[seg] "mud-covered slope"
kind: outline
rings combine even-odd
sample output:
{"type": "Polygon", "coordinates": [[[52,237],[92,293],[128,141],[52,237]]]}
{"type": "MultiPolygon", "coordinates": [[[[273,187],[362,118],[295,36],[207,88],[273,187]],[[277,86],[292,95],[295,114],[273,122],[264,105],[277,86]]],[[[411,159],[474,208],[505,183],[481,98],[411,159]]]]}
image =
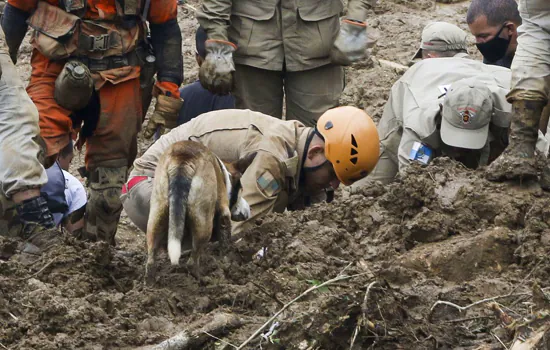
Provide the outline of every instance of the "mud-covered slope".
{"type": "MultiPolygon", "coordinates": [[[[510,346],[518,336],[528,339],[547,321],[550,265],[550,195],[541,191],[536,184],[496,184],[482,180],[482,173],[468,171],[455,163],[441,159],[427,169],[413,168],[408,176],[387,188],[376,184],[353,195],[343,190],[335,201],[303,211],[267,216],[222,256],[215,245],[205,254],[201,281],[189,275],[182,257],[182,266],[173,269],[164,257],[156,286],[144,287],[145,237],[123,214],[117,237],[117,250],[100,243],[89,244],[65,236],[64,242],[29,265],[22,262],[14,239],[0,237],[0,349],[99,349],[148,347],[187,329],[197,328],[194,349],[229,349],[245,341],[273,315],[306,290],[338,277],[336,282],[312,291],[291,305],[261,332],[268,335],[254,338],[245,348],[280,349],[348,349],[353,341],[355,349],[501,349],[510,346]],[[238,322],[208,332],[224,341],[206,335],[198,327],[221,315],[232,315],[238,322]]],[[[429,20],[447,20],[467,30],[464,20],[468,2],[443,6],[427,0],[383,0],[368,13],[369,33],[376,41],[371,60],[346,68],[346,87],[340,103],[362,107],[378,121],[393,81],[398,79],[408,61],[417,48],[422,28],[429,20]]],[[[179,23],[183,33],[186,83],[196,80],[198,70],[194,61],[194,31],[197,24],[192,11],[201,4],[192,0],[180,7],[179,23]]],[[[25,81],[29,81],[31,48],[26,37],[17,66],[25,81]]],[[[150,142],[140,139],[139,150],[142,154],[150,142]]],[[[83,165],[83,155],[77,155],[73,168],[83,165]]]]}
{"type": "MultiPolygon", "coordinates": [[[[223,312],[238,316],[243,324],[225,335],[224,339],[234,344],[240,344],[285,304],[309,288],[338,276],[352,276],[314,291],[290,306],[279,318],[273,334],[262,341],[263,348],[314,349],[348,349],[358,323],[363,324],[355,338],[355,348],[407,349],[436,348],[456,349],[499,348],[500,344],[493,334],[509,345],[514,339],[516,323],[506,330],[487,301],[461,312],[453,306],[433,304],[440,300],[464,306],[482,299],[500,296],[496,301],[508,316],[520,324],[546,308],[540,297],[533,299],[532,284],[536,281],[542,290],[549,287],[550,261],[550,197],[534,184],[522,186],[490,183],[480,178],[480,172],[472,172],[444,158],[427,169],[414,168],[403,180],[387,187],[373,186],[358,194],[343,193],[331,204],[319,205],[304,211],[270,216],[242,237],[223,257],[214,245],[205,258],[201,282],[191,276],[184,265],[173,269],[164,257],[158,283],[149,289],[143,285],[145,250],[114,250],[103,244],[87,244],[67,238],[65,244],[49,252],[31,266],[25,266],[12,259],[0,262],[0,340],[8,348],[94,348],[132,347],[160,342],[208,314],[223,312]],[[365,308],[365,292],[371,284],[365,308]]],[[[203,348],[214,348],[219,341],[208,337],[203,348]]],[[[2,239],[4,257],[9,251],[9,240],[2,239]]],[[[259,347],[259,338],[251,342],[251,348],[259,347]]]]}

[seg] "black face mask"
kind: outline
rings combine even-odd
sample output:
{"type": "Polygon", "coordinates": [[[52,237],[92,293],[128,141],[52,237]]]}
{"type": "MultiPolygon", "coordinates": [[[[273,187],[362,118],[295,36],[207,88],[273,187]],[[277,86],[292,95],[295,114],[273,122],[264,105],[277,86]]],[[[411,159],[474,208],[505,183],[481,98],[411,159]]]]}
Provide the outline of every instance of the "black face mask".
{"type": "Polygon", "coordinates": [[[499,60],[505,56],[508,48],[511,41],[511,36],[507,39],[501,38],[500,35],[502,31],[506,26],[505,23],[495,36],[494,38],[484,43],[476,44],[477,48],[488,62],[495,62],[499,60]]]}

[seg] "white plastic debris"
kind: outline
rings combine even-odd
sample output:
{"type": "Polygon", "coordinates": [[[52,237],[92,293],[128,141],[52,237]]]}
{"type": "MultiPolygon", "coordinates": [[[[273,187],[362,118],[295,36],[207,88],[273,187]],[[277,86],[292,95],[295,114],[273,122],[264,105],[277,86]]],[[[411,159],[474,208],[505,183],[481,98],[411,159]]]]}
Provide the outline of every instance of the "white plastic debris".
{"type": "Polygon", "coordinates": [[[267,247],[263,247],[255,254],[255,258],[258,260],[259,260],[265,257],[267,253],[267,247]]]}
{"type": "Polygon", "coordinates": [[[266,340],[269,340],[272,335],[274,334],[275,330],[279,325],[279,322],[275,321],[277,322],[272,323],[268,331],[267,332],[262,334],[261,337],[266,340]]]}

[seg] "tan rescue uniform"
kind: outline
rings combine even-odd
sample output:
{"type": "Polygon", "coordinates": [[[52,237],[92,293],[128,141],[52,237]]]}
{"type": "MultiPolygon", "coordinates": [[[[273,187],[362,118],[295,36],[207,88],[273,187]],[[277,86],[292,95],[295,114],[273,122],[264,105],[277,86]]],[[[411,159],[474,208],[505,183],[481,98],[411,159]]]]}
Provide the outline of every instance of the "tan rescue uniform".
{"type": "MultiPolygon", "coordinates": [[[[205,0],[197,16],[198,21],[206,30],[210,39],[229,40],[237,44],[238,48],[234,55],[236,66],[236,104],[238,108],[245,108],[261,112],[278,118],[282,116],[283,93],[286,95],[286,119],[296,119],[310,126],[325,111],[338,105],[338,101],[344,86],[343,68],[331,64],[329,52],[340,29],[339,17],[343,10],[342,0],[205,0]]],[[[367,0],[350,0],[348,4],[348,18],[362,21],[366,20],[366,12],[371,1],[367,0]]]]}
{"type": "Polygon", "coordinates": [[[367,178],[353,185],[355,187],[362,186],[370,181],[391,182],[398,172],[402,172],[412,161],[408,158],[412,147],[416,141],[421,142],[436,150],[440,148],[441,141],[437,127],[437,120],[443,100],[444,88],[459,80],[476,76],[487,80],[487,86],[491,90],[494,104],[493,129],[501,131],[509,126],[511,118],[511,106],[506,100],[512,72],[506,68],[484,64],[480,62],[466,58],[464,53],[451,58],[433,58],[420,61],[412,67],[393,85],[381,119],[377,127],[381,139],[380,146],[380,159],[375,169],[367,178]]]}
{"type": "Polygon", "coordinates": [[[518,28],[518,44],[512,65],[512,79],[511,90],[508,96],[510,101],[521,100],[548,101],[550,92],[550,2],[546,0],[519,0],[519,11],[522,18],[522,24],[518,28]]]}
{"type": "MultiPolygon", "coordinates": [[[[0,179],[1,191],[0,196],[9,198],[16,192],[31,188],[39,188],[47,182],[47,176],[44,168],[39,160],[39,154],[44,152],[35,140],[39,134],[38,117],[38,111],[26,92],[25,87],[9,55],[3,31],[0,27],[0,62],[2,73],[0,81],[0,179]]],[[[0,212],[2,212],[3,205],[0,205],[0,212]]]]}
{"type": "MultiPolygon", "coordinates": [[[[508,96],[509,101],[518,100],[548,101],[550,92],[550,2],[542,0],[519,0],[519,11],[522,18],[522,24],[518,29],[518,44],[512,65],[512,83],[511,90],[508,96]]],[[[550,141],[550,122],[547,127],[546,135],[546,139],[550,141]]]]}
{"type": "MultiPolygon", "coordinates": [[[[209,148],[222,160],[228,162],[235,161],[252,152],[258,152],[257,156],[242,177],[243,196],[250,205],[252,214],[250,219],[241,223],[234,223],[233,232],[238,232],[258,218],[270,212],[282,212],[291,204],[298,206],[302,197],[299,190],[300,165],[307,136],[311,129],[296,121],[282,121],[250,110],[222,110],[206,113],[172,130],[164,135],[149,148],[143,156],[135,160],[133,169],[128,180],[135,176],[145,176],[152,178],[161,155],[173,143],[184,140],[190,140],[200,142],[209,148]]],[[[145,232],[149,210],[149,201],[153,182],[149,179],[131,188],[127,194],[121,197],[125,210],[132,221],[145,232]]]]}
{"type": "MultiPolygon", "coordinates": [[[[290,72],[307,70],[330,64],[329,51],[339,30],[339,17],[343,10],[342,0],[204,0],[201,10],[197,12],[197,19],[207,32],[210,39],[230,40],[239,46],[234,55],[235,63],[273,71],[283,71],[283,66],[290,72]]],[[[366,0],[350,0],[348,4],[348,13],[347,18],[362,21],[366,20],[366,13],[372,1],[366,0]]]]}
{"type": "Polygon", "coordinates": [[[235,95],[237,108],[253,110],[281,119],[283,115],[283,95],[286,103],[286,120],[297,120],[307,126],[314,126],[318,118],[327,110],[338,106],[340,97],[344,87],[344,72],[342,66],[328,65],[305,71],[291,72],[272,71],[244,65],[237,65],[235,79],[236,88],[235,95]]]}

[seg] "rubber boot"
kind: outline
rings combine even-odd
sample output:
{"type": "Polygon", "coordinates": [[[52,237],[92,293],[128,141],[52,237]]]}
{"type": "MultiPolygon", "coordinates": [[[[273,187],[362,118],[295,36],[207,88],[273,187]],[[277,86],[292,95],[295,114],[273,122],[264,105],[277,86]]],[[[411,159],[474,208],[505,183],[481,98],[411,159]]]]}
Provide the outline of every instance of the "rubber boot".
{"type": "Polygon", "coordinates": [[[486,175],[487,179],[493,181],[516,180],[523,180],[532,179],[537,177],[537,170],[535,164],[534,152],[538,136],[539,123],[542,111],[547,103],[540,101],[531,101],[519,100],[512,103],[513,113],[510,129],[509,144],[501,156],[496,159],[486,170],[486,175]]]}
{"type": "Polygon", "coordinates": [[[122,204],[120,198],[122,186],[125,182],[127,174],[127,167],[109,168],[103,167],[99,167],[90,172],[89,184],[89,200],[86,209],[86,225],[85,229],[88,237],[94,237],[98,240],[107,241],[112,247],[116,245],[115,239],[117,227],[122,209],[122,204]]]}
{"type": "Polygon", "coordinates": [[[16,206],[16,210],[22,227],[22,237],[27,238],[35,232],[35,227],[39,226],[45,229],[50,229],[55,227],[55,223],[46,201],[41,195],[24,201],[16,206]]]}

